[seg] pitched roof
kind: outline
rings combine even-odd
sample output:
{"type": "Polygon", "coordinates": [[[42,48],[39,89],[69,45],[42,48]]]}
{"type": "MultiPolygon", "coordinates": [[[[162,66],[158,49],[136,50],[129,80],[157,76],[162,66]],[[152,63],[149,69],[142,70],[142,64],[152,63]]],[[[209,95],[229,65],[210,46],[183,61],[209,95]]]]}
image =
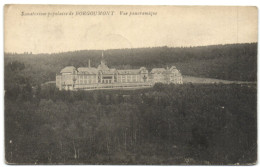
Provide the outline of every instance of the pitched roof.
{"type": "Polygon", "coordinates": [[[97,74],[98,73],[98,69],[96,68],[83,67],[79,67],[78,69],[79,73],[92,74],[97,74]]]}
{"type": "Polygon", "coordinates": [[[108,66],[106,64],[102,63],[98,66],[99,71],[100,70],[109,70],[108,66]]]}
{"type": "Polygon", "coordinates": [[[176,70],[178,69],[174,66],[173,66],[169,69],[172,70],[176,70]]]}
{"type": "Polygon", "coordinates": [[[153,68],[151,72],[152,73],[163,73],[167,70],[164,68],[153,68]]]}
{"type": "Polygon", "coordinates": [[[73,66],[68,66],[64,68],[59,72],[62,73],[73,73],[74,69],[75,70],[77,69],[73,66]]]}

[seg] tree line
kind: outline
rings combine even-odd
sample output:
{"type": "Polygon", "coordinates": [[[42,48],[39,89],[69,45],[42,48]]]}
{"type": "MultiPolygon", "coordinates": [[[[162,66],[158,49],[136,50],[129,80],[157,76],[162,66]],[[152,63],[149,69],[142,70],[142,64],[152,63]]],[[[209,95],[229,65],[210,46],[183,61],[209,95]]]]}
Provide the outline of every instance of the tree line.
{"type": "MultiPolygon", "coordinates": [[[[143,48],[121,49],[108,50],[104,51],[104,57],[109,67],[118,69],[131,68],[139,68],[143,66],[150,70],[156,67],[165,67],[175,65],[180,70],[183,75],[188,75],[202,77],[207,77],[219,79],[247,81],[256,81],[257,61],[257,43],[248,43],[246,44],[236,44],[218,45],[194,47],[171,47],[163,46],[165,47],[143,48]]],[[[83,50],[79,51],[75,51],[49,54],[27,54],[5,53],[5,65],[15,60],[25,64],[27,73],[33,78],[33,84],[37,84],[53,80],[55,80],[56,74],[59,74],[60,70],[66,66],[84,67],[88,67],[88,61],[90,58],[92,67],[96,67],[100,64],[102,50],[83,50]]]]}

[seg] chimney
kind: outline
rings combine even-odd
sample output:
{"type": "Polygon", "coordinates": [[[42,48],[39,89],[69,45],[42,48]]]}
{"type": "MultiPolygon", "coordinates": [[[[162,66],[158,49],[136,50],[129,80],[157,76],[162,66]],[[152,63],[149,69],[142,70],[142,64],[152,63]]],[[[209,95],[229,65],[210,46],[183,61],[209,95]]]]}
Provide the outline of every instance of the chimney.
{"type": "Polygon", "coordinates": [[[88,61],[88,67],[90,68],[91,67],[90,64],[90,58],[88,61]]]}

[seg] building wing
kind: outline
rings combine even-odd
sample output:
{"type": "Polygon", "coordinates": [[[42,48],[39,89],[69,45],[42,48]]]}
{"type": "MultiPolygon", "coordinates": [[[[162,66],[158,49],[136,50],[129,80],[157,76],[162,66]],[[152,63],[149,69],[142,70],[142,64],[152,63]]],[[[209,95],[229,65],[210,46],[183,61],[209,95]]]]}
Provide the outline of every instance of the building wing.
{"type": "Polygon", "coordinates": [[[122,75],[134,75],[139,74],[140,70],[138,69],[131,69],[127,70],[118,70],[118,73],[122,75]]]}

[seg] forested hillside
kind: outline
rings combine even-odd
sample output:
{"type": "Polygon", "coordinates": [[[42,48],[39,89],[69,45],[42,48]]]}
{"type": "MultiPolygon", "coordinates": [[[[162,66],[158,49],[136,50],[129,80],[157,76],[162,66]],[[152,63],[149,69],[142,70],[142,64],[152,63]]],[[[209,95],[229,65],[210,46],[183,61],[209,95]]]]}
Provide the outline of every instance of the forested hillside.
{"type": "MultiPolygon", "coordinates": [[[[229,80],[250,81],[256,81],[257,63],[257,43],[252,43],[250,44],[237,44],[219,45],[195,47],[182,47],[176,48],[166,47],[144,48],[123,49],[109,50],[104,51],[104,56],[109,67],[114,67],[119,69],[126,68],[137,68],[144,66],[150,70],[154,67],[164,67],[174,65],[179,69],[180,69],[183,75],[187,75],[229,80]]],[[[31,77],[34,85],[55,79],[55,75],[59,73],[61,69],[68,65],[72,65],[76,67],[84,66],[88,66],[88,59],[91,59],[91,65],[95,67],[100,63],[102,50],[83,50],[81,51],[75,51],[62,53],[46,54],[36,54],[24,53],[26,54],[5,53],[5,65],[11,62],[16,61],[21,62],[25,64],[25,74],[29,77],[31,77]]]]}

